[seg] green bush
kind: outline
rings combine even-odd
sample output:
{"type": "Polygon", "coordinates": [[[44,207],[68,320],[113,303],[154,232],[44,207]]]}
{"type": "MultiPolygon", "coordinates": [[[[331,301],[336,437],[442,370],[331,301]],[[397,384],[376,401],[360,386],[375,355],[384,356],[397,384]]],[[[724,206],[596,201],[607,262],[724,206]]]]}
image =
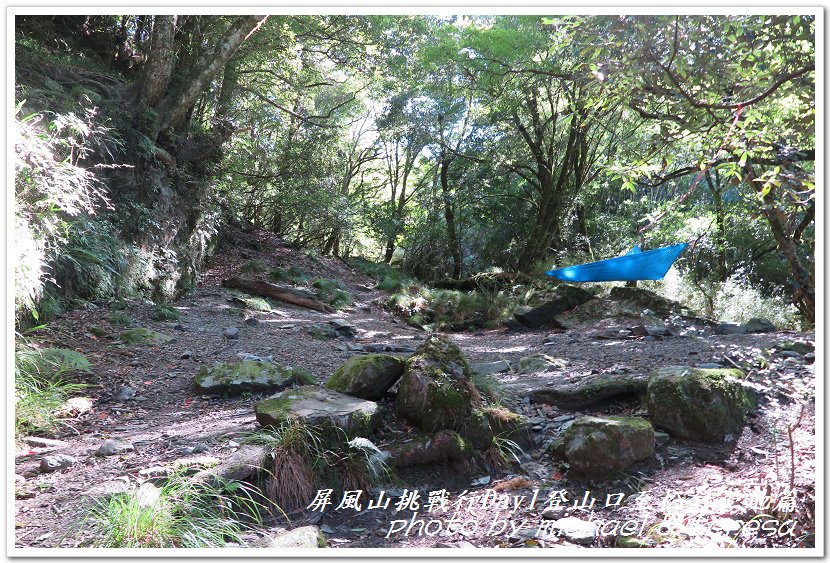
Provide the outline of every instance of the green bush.
{"type": "Polygon", "coordinates": [[[164,303],[154,304],[151,316],[152,319],[158,321],[173,321],[181,318],[181,313],[171,305],[164,303]]]}
{"type": "Polygon", "coordinates": [[[220,490],[195,480],[184,473],[173,474],[159,490],[147,489],[151,483],[146,481],[142,488],[96,500],[81,523],[82,529],[92,535],[91,546],[113,548],[223,548],[230,542],[245,546],[244,533],[262,521],[262,512],[267,502],[252,486],[236,481],[225,482],[220,490]]]}
{"type": "Polygon", "coordinates": [[[272,280],[276,282],[288,282],[294,285],[298,285],[307,283],[309,279],[309,275],[304,272],[301,268],[292,265],[288,268],[276,268],[270,271],[269,275],[272,280]]]}
{"type": "Polygon", "coordinates": [[[38,350],[24,345],[15,351],[15,431],[17,436],[27,433],[45,433],[55,431],[61,423],[54,413],[63,406],[69,397],[86,387],[86,385],[68,382],[62,378],[64,374],[74,371],[86,371],[92,366],[83,355],[71,350],[51,348],[43,350],[38,350]]]}
{"type": "Polygon", "coordinates": [[[322,300],[338,310],[351,305],[353,301],[351,294],[343,288],[342,284],[336,280],[322,278],[318,278],[313,282],[313,286],[317,289],[318,296],[322,300]]]}
{"type": "Polygon", "coordinates": [[[108,315],[107,319],[110,324],[114,326],[128,326],[133,323],[133,319],[129,315],[122,311],[113,311],[108,315]]]}
{"type": "Polygon", "coordinates": [[[241,267],[241,272],[246,273],[258,273],[266,271],[267,269],[266,265],[262,261],[257,259],[254,259],[249,261],[241,267]]]}

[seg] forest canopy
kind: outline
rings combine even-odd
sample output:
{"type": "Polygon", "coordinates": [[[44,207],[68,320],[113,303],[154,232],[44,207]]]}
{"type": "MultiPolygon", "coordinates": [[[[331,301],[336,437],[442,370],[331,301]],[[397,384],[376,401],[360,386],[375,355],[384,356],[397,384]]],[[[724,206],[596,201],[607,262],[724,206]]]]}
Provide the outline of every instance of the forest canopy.
{"type": "Polygon", "coordinates": [[[771,15],[587,16],[528,15],[400,16],[17,15],[15,25],[17,139],[16,148],[17,312],[21,316],[44,311],[44,304],[134,290],[172,296],[190,287],[223,224],[269,230],[298,247],[345,258],[360,256],[388,263],[421,280],[461,279],[482,271],[540,273],[546,269],[620,255],[641,241],[651,248],[678,242],[692,243],[678,263],[680,282],[712,310],[737,288],[794,305],[801,320],[812,323],[815,312],[815,16],[771,15]]]}

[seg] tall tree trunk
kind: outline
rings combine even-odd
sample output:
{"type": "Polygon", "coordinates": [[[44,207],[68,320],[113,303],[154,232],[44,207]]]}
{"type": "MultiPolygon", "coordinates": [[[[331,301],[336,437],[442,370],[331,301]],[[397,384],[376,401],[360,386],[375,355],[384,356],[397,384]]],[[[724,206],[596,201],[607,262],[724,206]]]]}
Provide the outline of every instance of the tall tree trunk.
{"type": "Polygon", "coordinates": [[[234,21],[212,53],[202,56],[196,66],[196,71],[188,81],[174,91],[170,91],[160,103],[158,109],[162,117],[162,128],[169,126],[176,128],[183,122],[210,81],[217,76],[227,62],[245,39],[259,27],[269,16],[243,16],[234,21]]]}
{"type": "Polygon", "coordinates": [[[176,15],[158,15],[154,18],[151,36],[149,52],[139,84],[138,97],[139,101],[149,107],[155,107],[163,98],[169,88],[175,64],[174,35],[176,15]]]}
{"type": "Polygon", "coordinates": [[[448,172],[449,166],[454,159],[447,157],[446,152],[442,149],[441,159],[440,176],[440,180],[444,205],[444,211],[448,234],[448,242],[453,264],[453,268],[452,279],[461,279],[462,273],[462,254],[455,221],[455,212],[453,199],[451,195],[448,183],[448,172]]]}
{"type": "Polygon", "coordinates": [[[713,197],[716,215],[716,231],[715,242],[717,257],[717,279],[724,283],[728,277],[726,250],[726,221],[723,200],[722,186],[719,173],[715,171],[713,180],[712,175],[708,169],[706,172],[707,180],[707,184],[713,197]]]}

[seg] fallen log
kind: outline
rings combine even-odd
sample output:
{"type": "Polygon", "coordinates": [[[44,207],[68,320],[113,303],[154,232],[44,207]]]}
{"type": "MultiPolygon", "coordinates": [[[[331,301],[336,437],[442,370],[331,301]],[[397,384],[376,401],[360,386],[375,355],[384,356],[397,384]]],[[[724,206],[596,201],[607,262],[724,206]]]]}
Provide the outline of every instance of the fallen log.
{"type": "Polygon", "coordinates": [[[259,296],[273,299],[306,308],[326,313],[331,313],[336,310],[327,304],[294,290],[286,288],[267,282],[259,280],[238,278],[230,278],[223,281],[222,285],[229,288],[238,289],[259,296]]]}

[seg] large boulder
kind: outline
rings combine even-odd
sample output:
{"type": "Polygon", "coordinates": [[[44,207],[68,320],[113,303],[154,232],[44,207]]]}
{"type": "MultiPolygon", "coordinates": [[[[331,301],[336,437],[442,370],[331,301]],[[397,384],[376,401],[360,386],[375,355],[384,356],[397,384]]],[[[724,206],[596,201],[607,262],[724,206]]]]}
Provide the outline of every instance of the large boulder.
{"type": "Polygon", "coordinates": [[[650,423],[642,418],[634,417],[618,417],[614,416],[602,417],[585,416],[574,421],[564,435],[565,456],[573,471],[589,477],[603,477],[614,471],[623,470],[637,462],[653,456],[655,444],[654,432],[650,423]]]}
{"type": "Polygon", "coordinates": [[[570,285],[562,285],[557,287],[552,298],[542,305],[534,308],[523,308],[514,312],[514,318],[523,325],[530,328],[539,328],[545,326],[560,328],[561,324],[556,320],[555,316],[575,308],[594,298],[593,294],[581,288],[570,285]]]}
{"type": "Polygon", "coordinates": [[[431,465],[469,460],[472,456],[473,448],[471,444],[454,431],[445,429],[429,435],[422,435],[407,443],[395,446],[390,449],[391,464],[397,468],[404,468],[419,465],[431,465]]]}
{"type": "Polygon", "coordinates": [[[199,370],[194,382],[194,387],[197,392],[208,394],[237,394],[247,391],[274,392],[284,389],[296,381],[294,371],[290,368],[267,362],[252,360],[247,360],[242,362],[230,363],[216,363],[211,368],[203,367],[199,370]]]}
{"type": "Polygon", "coordinates": [[[284,391],[255,404],[256,421],[263,426],[278,426],[291,420],[296,420],[317,428],[324,437],[336,440],[344,435],[350,439],[358,436],[365,437],[372,432],[380,420],[381,414],[379,406],[374,402],[353,397],[324,388],[313,386],[306,386],[284,391]]]}
{"type": "Polygon", "coordinates": [[[378,354],[371,354],[351,358],[338,368],[325,384],[326,388],[357,397],[372,400],[380,399],[402,376],[406,364],[405,360],[393,356],[378,354]]]}
{"type": "Polygon", "coordinates": [[[640,307],[650,310],[658,315],[674,313],[680,313],[684,307],[679,303],[663,297],[651,291],[637,287],[619,286],[611,288],[610,297],[612,300],[625,301],[635,304],[640,307]]]}
{"type": "Polygon", "coordinates": [[[480,395],[470,379],[472,373],[468,363],[460,349],[445,337],[432,334],[408,360],[399,387],[396,399],[396,411],[399,416],[406,419],[427,432],[433,432],[445,428],[458,430],[463,427],[473,408],[481,403],[480,395]]]}
{"type": "Polygon", "coordinates": [[[755,404],[753,393],[741,384],[743,373],[736,369],[704,369],[685,366],[668,366],[655,369],[650,376],[646,397],[649,413],[654,425],[677,437],[694,441],[723,441],[724,437],[739,430],[745,415],[755,404]]]}

